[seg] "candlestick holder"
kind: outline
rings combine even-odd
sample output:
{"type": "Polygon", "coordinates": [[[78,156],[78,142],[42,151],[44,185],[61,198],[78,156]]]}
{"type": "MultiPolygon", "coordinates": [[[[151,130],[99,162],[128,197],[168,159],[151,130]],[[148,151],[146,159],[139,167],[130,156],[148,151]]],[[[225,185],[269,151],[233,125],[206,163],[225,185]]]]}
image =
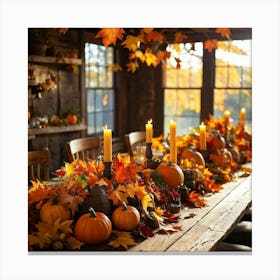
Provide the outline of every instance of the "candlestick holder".
{"type": "Polygon", "coordinates": [[[208,160],[209,154],[208,150],[203,150],[197,149],[197,150],[203,157],[206,163],[208,160]]]}
{"type": "Polygon", "coordinates": [[[104,166],[105,166],[104,171],[104,175],[107,179],[111,180],[109,179],[112,179],[112,175],[113,176],[111,168],[112,162],[104,162],[104,166]]]}
{"type": "Polygon", "coordinates": [[[151,168],[152,164],[153,153],[152,152],[152,143],[146,143],[146,152],[145,156],[146,156],[147,167],[150,168],[151,168]]]}

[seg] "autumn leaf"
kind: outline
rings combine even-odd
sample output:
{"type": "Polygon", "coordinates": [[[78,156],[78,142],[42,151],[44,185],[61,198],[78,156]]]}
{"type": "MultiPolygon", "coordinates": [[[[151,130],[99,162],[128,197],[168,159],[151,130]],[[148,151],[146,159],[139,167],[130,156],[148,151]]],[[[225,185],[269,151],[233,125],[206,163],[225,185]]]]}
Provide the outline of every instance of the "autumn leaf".
{"type": "Polygon", "coordinates": [[[113,240],[108,243],[108,245],[113,246],[111,247],[117,248],[121,246],[125,248],[126,249],[128,249],[128,246],[135,245],[137,244],[131,236],[129,232],[128,232],[113,230],[113,235],[117,236],[116,239],[113,240]]]}
{"type": "Polygon", "coordinates": [[[76,250],[76,249],[79,250],[80,248],[84,243],[81,242],[74,237],[72,236],[67,237],[65,238],[65,242],[66,242],[68,246],[70,246],[71,249],[76,250]]]}
{"type": "Polygon", "coordinates": [[[127,72],[131,72],[134,73],[137,69],[139,66],[137,62],[134,62],[130,61],[130,62],[126,64],[127,68],[127,72]]]}
{"type": "Polygon", "coordinates": [[[225,37],[229,40],[230,40],[231,32],[230,28],[216,28],[215,32],[219,34],[223,37],[225,37]]]}
{"type": "Polygon", "coordinates": [[[176,44],[173,44],[173,48],[176,52],[180,52],[180,47],[178,43],[174,43],[176,44]]]}
{"type": "Polygon", "coordinates": [[[28,203],[30,204],[33,202],[38,202],[43,200],[49,197],[49,192],[48,187],[38,180],[36,181],[31,181],[32,187],[29,189],[28,194],[28,203]]]}
{"type": "Polygon", "coordinates": [[[118,64],[110,64],[106,66],[109,68],[107,69],[112,71],[114,72],[117,72],[122,71],[122,67],[118,64]]]}
{"type": "Polygon", "coordinates": [[[163,39],[163,34],[162,34],[159,32],[155,30],[150,31],[152,32],[146,33],[146,37],[145,35],[144,40],[145,42],[156,41],[162,41],[163,39]]]}
{"type": "Polygon", "coordinates": [[[202,198],[200,194],[199,194],[194,191],[193,191],[189,194],[188,198],[188,202],[189,200],[194,206],[198,207],[202,207],[206,206],[206,201],[202,198]]]}
{"type": "Polygon", "coordinates": [[[175,38],[174,42],[177,43],[181,43],[186,42],[187,36],[188,35],[186,35],[181,32],[175,32],[175,38]]]}
{"type": "Polygon", "coordinates": [[[208,52],[210,52],[214,49],[218,49],[217,48],[218,41],[215,39],[211,39],[213,40],[206,40],[204,43],[204,48],[208,50],[208,52]]]}
{"type": "Polygon", "coordinates": [[[166,60],[166,59],[170,58],[171,54],[170,52],[166,51],[159,50],[158,52],[157,50],[156,57],[157,57],[156,66],[162,61],[166,60]]]}
{"type": "Polygon", "coordinates": [[[133,184],[131,183],[130,182],[127,186],[127,192],[130,197],[135,197],[135,196],[140,200],[141,200],[147,195],[147,191],[146,191],[144,186],[140,186],[139,187],[138,182],[137,182],[133,184]]]}
{"type": "Polygon", "coordinates": [[[123,47],[128,49],[129,49],[129,50],[134,52],[138,47],[139,49],[140,38],[135,36],[129,35],[128,35],[124,41],[123,41],[121,45],[125,46],[123,47]]]}
{"type": "Polygon", "coordinates": [[[148,194],[146,195],[145,195],[141,201],[142,207],[145,212],[146,212],[148,207],[150,207],[154,208],[154,202],[149,194],[148,194]]]}
{"type": "Polygon", "coordinates": [[[181,63],[180,65],[181,61],[179,58],[175,58],[176,64],[176,69],[180,69],[181,67],[181,63]]]}
{"type": "Polygon", "coordinates": [[[162,208],[158,207],[154,210],[156,211],[151,211],[151,215],[159,222],[163,222],[164,220],[163,216],[164,210],[162,208]]]}
{"type": "Polygon", "coordinates": [[[127,199],[129,196],[127,192],[127,189],[125,185],[119,184],[115,190],[111,190],[107,195],[110,200],[112,200],[112,201],[114,205],[118,205],[120,203],[118,202],[123,202],[127,203],[127,199]]]}
{"type": "Polygon", "coordinates": [[[152,237],[154,236],[154,232],[151,229],[151,228],[144,224],[142,225],[140,225],[139,228],[140,234],[145,238],[152,237]]]}
{"type": "Polygon", "coordinates": [[[152,53],[150,49],[146,49],[144,56],[145,54],[145,61],[147,65],[148,66],[152,65],[155,66],[157,61],[157,57],[152,53]]]}
{"type": "Polygon", "coordinates": [[[103,28],[96,34],[96,38],[102,38],[103,42],[103,45],[106,47],[110,45],[111,44],[116,45],[117,38],[118,39],[123,40],[123,34],[125,33],[123,29],[121,28],[103,28]]]}
{"type": "Polygon", "coordinates": [[[64,191],[62,191],[59,196],[60,202],[63,203],[67,204],[68,206],[71,210],[72,215],[74,215],[75,212],[79,210],[78,209],[79,204],[83,202],[84,200],[85,199],[81,196],[77,195],[71,195],[68,193],[64,191]]]}

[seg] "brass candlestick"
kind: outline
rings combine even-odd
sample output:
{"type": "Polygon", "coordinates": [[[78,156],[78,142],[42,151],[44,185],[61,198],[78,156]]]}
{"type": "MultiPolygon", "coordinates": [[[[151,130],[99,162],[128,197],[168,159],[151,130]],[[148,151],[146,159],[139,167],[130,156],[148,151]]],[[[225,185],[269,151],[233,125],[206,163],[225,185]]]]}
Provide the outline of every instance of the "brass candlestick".
{"type": "Polygon", "coordinates": [[[112,179],[112,172],[111,168],[112,162],[104,162],[105,167],[104,170],[104,175],[107,179],[111,180],[109,179],[112,179]]]}

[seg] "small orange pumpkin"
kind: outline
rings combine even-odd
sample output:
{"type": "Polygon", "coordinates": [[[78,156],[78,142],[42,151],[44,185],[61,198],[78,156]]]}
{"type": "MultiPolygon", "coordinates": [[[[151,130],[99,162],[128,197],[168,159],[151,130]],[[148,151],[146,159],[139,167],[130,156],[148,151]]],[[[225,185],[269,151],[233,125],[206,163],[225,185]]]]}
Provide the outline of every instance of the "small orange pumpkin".
{"type": "Polygon", "coordinates": [[[89,208],[90,213],[86,213],[79,217],[79,218],[75,225],[74,230],[74,234],[77,239],[82,242],[88,244],[98,244],[103,242],[107,240],[110,236],[112,232],[112,224],[110,220],[104,213],[100,212],[95,212],[92,207],[89,208]]]}
{"type": "Polygon", "coordinates": [[[176,164],[170,161],[168,162],[162,162],[158,165],[157,169],[160,175],[162,180],[172,189],[178,189],[178,187],[184,183],[184,174],[181,168],[176,164]]]}
{"type": "Polygon", "coordinates": [[[126,205],[126,203],[121,204],[123,205],[115,209],[112,215],[112,222],[115,228],[121,230],[129,231],[135,228],[136,228],[140,221],[140,216],[139,212],[134,206],[126,205]]]}
{"type": "Polygon", "coordinates": [[[61,222],[66,220],[70,220],[71,218],[71,214],[70,209],[63,205],[59,203],[58,199],[58,195],[55,195],[52,199],[43,204],[43,205],[40,210],[40,217],[41,221],[50,224],[54,224],[56,220],[60,217],[61,217],[61,222]]]}

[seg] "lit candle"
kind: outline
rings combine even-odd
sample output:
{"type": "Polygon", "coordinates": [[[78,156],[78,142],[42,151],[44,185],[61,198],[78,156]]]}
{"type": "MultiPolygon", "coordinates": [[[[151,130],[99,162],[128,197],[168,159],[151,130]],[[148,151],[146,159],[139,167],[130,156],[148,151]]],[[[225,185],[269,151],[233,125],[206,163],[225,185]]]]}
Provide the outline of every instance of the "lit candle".
{"type": "Polygon", "coordinates": [[[230,111],[226,110],[224,113],[224,119],[225,125],[229,125],[230,121],[230,111]]]}
{"type": "Polygon", "coordinates": [[[152,119],[150,119],[146,125],[146,143],[152,143],[153,131],[152,119]]]}
{"type": "Polygon", "coordinates": [[[104,162],[112,162],[112,133],[111,129],[107,129],[107,127],[106,125],[103,129],[103,139],[104,145],[103,149],[104,155],[104,162]]]}
{"type": "Polygon", "coordinates": [[[240,125],[243,126],[245,125],[245,121],[246,109],[244,108],[243,107],[240,111],[240,125]]]}
{"type": "Polygon", "coordinates": [[[176,124],[172,119],[170,122],[170,154],[170,161],[173,163],[177,164],[177,154],[176,137],[176,124]]]}
{"type": "Polygon", "coordinates": [[[203,122],[202,122],[200,126],[199,125],[200,140],[199,142],[200,150],[206,150],[206,127],[203,122]]]}

